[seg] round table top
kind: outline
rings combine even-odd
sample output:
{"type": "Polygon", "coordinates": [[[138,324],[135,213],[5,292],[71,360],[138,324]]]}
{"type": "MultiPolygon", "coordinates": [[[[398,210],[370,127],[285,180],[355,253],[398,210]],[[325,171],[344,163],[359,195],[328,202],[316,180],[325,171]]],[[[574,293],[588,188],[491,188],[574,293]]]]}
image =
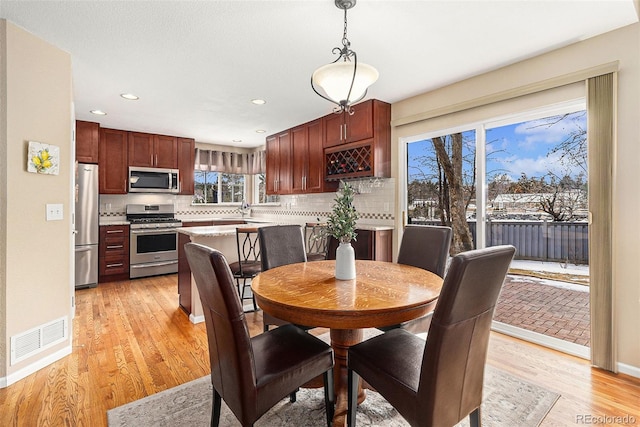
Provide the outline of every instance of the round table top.
{"type": "Polygon", "coordinates": [[[393,325],[425,315],[433,310],[443,282],[442,278],[426,270],[410,266],[388,262],[356,260],[356,279],[343,281],[335,279],[335,261],[318,261],[285,265],[261,273],[252,280],[252,290],[260,307],[271,315],[296,324],[342,329],[364,328],[393,325]]]}

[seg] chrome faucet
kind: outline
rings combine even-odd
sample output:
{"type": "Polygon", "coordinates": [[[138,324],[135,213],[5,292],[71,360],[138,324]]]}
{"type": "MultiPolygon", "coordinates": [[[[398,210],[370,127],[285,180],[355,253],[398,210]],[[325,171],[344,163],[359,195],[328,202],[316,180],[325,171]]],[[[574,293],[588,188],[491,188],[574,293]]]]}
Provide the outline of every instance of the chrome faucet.
{"type": "Polygon", "coordinates": [[[240,212],[243,219],[245,215],[250,213],[250,205],[243,199],[241,203],[241,205],[238,210],[240,211],[240,212]]]}

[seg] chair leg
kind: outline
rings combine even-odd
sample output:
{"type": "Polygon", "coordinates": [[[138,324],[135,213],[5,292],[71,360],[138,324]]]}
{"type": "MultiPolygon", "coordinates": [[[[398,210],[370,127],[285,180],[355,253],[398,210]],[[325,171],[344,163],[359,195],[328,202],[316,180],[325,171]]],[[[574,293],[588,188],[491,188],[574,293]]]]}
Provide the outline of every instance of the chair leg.
{"type": "Polygon", "coordinates": [[[470,423],[470,427],[481,427],[481,408],[479,407],[473,411],[469,414],[470,423]]]}
{"type": "Polygon", "coordinates": [[[242,303],[243,295],[241,290],[240,279],[239,277],[236,277],[236,281],[237,291],[242,305],[242,303]]]}
{"type": "Polygon", "coordinates": [[[332,427],[333,418],[335,409],[334,382],[333,375],[333,367],[323,374],[324,385],[325,403],[325,407],[327,422],[327,427],[332,427]]]}
{"type": "Polygon", "coordinates": [[[348,369],[348,380],[347,384],[348,390],[348,401],[347,424],[350,427],[355,427],[356,425],[357,402],[358,396],[358,389],[359,377],[357,373],[350,369],[348,369]]]}
{"type": "Polygon", "coordinates": [[[257,311],[258,310],[255,298],[255,294],[254,296],[252,292],[252,299],[254,310],[255,311],[257,311]]]}
{"type": "Polygon", "coordinates": [[[221,409],[221,397],[214,387],[213,389],[213,401],[212,408],[211,423],[211,427],[218,427],[219,425],[221,409]]]}

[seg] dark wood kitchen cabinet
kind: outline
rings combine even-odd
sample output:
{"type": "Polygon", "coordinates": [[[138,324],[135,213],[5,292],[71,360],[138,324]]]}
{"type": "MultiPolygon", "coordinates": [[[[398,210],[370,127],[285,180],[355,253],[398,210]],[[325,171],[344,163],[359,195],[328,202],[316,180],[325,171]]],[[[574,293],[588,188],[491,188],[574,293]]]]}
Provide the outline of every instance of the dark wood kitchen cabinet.
{"type": "Polygon", "coordinates": [[[177,137],[136,132],[129,132],[128,145],[128,166],[178,169],[178,139],[177,137]]]}
{"type": "Polygon", "coordinates": [[[322,140],[322,121],[318,119],[290,130],[291,140],[292,172],[291,175],[291,194],[313,193],[322,192],[324,187],[324,170],[322,140]]]}
{"type": "Polygon", "coordinates": [[[178,155],[177,153],[180,184],[180,195],[194,195],[194,172],[195,150],[195,140],[191,138],[177,138],[178,146],[178,155]]]}
{"type": "MultiPolygon", "coordinates": [[[[191,270],[184,249],[184,245],[190,242],[190,237],[182,233],[178,233],[178,283],[179,305],[187,314],[191,314],[192,310],[191,300],[192,296],[191,270]]],[[[194,227],[203,226],[224,225],[243,224],[246,222],[239,220],[211,220],[207,221],[197,221],[183,222],[181,227],[194,227]]]]}
{"type": "Polygon", "coordinates": [[[338,181],[342,179],[368,177],[374,177],[387,178],[391,176],[390,105],[379,100],[371,100],[354,106],[354,113],[351,117],[347,112],[339,115],[340,119],[330,116],[324,117],[325,131],[325,180],[330,181],[338,181]]]}
{"type": "Polygon", "coordinates": [[[99,283],[129,279],[129,266],[130,262],[129,253],[129,225],[113,225],[109,226],[99,226],[99,283]]]}
{"type": "Polygon", "coordinates": [[[128,166],[128,159],[127,140],[128,132],[120,130],[101,128],[99,142],[99,194],[127,194],[128,166]]]}
{"type": "Polygon", "coordinates": [[[328,115],[323,118],[325,136],[324,143],[325,148],[373,138],[376,133],[381,127],[390,126],[390,104],[377,100],[369,100],[352,106],[353,114],[343,112],[339,114],[332,114],[328,115]]]}
{"type": "Polygon", "coordinates": [[[273,135],[266,138],[266,193],[270,195],[281,194],[289,194],[291,190],[291,145],[290,130],[273,135]]]}
{"type": "MultiPolygon", "coordinates": [[[[191,301],[191,271],[184,249],[184,245],[190,242],[190,237],[182,233],[178,233],[178,283],[179,305],[187,314],[190,314],[192,310],[191,301]]],[[[213,225],[213,221],[194,221],[192,222],[183,222],[181,227],[186,227],[209,226],[213,225]]]]}
{"type": "MultiPolygon", "coordinates": [[[[355,241],[351,241],[354,249],[356,259],[363,260],[372,260],[390,262],[392,261],[392,244],[393,230],[370,230],[356,229],[357,237],[355,241]]],[[[327,259],[335,259],[335,251],[340,243],[334,238],[330,238],[327,250],[327,259]]]]}
{"type": "Polygon", "coordinates": [[[75,126],[75,151],[76,161],[80,163],[98,164],[99,156],[99,139],[100,127],[99,123],[84,121],[76,121],[75,126]]]}

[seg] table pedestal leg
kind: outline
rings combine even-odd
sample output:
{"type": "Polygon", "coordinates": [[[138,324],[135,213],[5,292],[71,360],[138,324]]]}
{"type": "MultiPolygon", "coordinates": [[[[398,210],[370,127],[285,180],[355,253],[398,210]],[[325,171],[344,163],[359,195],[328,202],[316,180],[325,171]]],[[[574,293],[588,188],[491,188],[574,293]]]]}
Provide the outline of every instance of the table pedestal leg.
{"type": "MultiPolygon", "coordinates": [[[[330,333],[331,341],[331,345],[334,351],[335,359],[334,375],[336,398],[336,402],[335,413],[333,423],[333,427],[342,427],[346,425],[346,420],[348,400],[347,367],[347,354],[349,347],[362,341],[364,332],[360,329],[347,330],[343,329],[331,329],[330,333]]],[[[360,383],[358,395],[358,404],[365,400],[365,392],[360,383]]]]}

